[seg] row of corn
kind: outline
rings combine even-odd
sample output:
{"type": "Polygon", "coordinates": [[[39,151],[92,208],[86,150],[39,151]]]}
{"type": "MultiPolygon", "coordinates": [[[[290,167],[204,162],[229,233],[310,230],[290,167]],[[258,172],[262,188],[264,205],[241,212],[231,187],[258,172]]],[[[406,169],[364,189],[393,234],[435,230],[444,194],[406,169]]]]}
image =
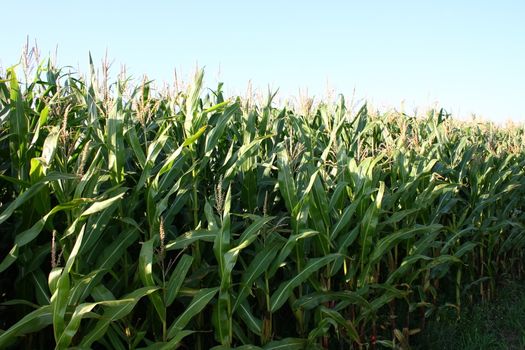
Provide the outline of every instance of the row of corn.
{"type": "Polygon", "coordinates": [[[305,103],[306,108],[276,107],[272,93],[265,98],[225,98],[220,84],[216,90],[203,89],[201,70],[188,87],[157,90],[146,80],[135,85],[124,77],[113,83],[98,78],[93,65],[88,79],[44,63],[37,67],[33,78],[20,82],[13,67],[0,80],[0,348],[39,349],[136,349],[341,349],[410,348],[410,338],[424,327],[426,319],[443,312],[459,313],[463,303],[491,298],[501,280],[522,278],[525,237],[525,131],[523,127],[499,127],[486,123],[456,121],[442,110],[432,110],[425,116],[415,118],[396,111],[385,113],[349,109],[341,96],[335,102],[305,103]]]}

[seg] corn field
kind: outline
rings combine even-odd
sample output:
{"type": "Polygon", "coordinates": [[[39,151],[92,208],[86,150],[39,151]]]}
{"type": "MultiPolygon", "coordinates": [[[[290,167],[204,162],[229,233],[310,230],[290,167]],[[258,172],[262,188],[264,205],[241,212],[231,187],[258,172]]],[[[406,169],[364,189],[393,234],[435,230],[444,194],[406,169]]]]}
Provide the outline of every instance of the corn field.
{"type": "Polygon", "coordinates": [[[203,71],[198,71],[189,86],[156,90],[148,80],[135,84],[123,77],[113,82],[98,77],[92,64],[88,79],[42,62],[29,80],[21,81],[12,67],[0,79],[0,348],[33,349],[291,349],[409,349],[411,337],[425,327],[425,320],[446,309],[459,313],[463,304],[492,298],[500,280],[523,278],[525,203],[525,131],[523,127],[497,127],[488,123],[455,121],[442,109],[417,118],[398,112],[371,112],[366,105],[353,111],[340,96],[335,102],[305,103],[300,107],[278,106],[272,93],[263,100],[224,96],[221,83],[215,90],[203,88],[203,71]]]}

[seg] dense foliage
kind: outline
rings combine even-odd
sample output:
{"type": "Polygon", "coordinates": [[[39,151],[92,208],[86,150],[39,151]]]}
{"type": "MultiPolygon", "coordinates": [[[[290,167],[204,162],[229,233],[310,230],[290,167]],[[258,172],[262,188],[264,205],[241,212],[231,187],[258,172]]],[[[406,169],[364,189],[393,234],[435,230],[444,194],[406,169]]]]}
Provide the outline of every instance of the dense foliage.
{"type": "Polygon", "coordinates": [[[92,73],[88,80],[45,64],[38,67],[33,80],[20,82],[12,68],[0,80],[0,336],[0,347],[33,349],[66,348],[156,349],[191,348],[285,349],[408,347],[409,337],[423,327],[427,317],[447,307],[460,311],[462,301],[491,298],[500,278],[520,278],[523,273],[525,166],[525,133],[522,127],[504,128],[485,123],[453,121],[442,109],[417,118],[391,111],[385,114],[368,112],[366,105],[352,113],[341,96],[335,103],[302,103],[300,107],[276,107],[271,93],[263,103],[250,98],[224,98],[221,84],[215,91],[202,89],[202,72],[198,72],[189,88],[154,91],[148,80],[135,86],[123,78],[112,84],[92,73]]]}

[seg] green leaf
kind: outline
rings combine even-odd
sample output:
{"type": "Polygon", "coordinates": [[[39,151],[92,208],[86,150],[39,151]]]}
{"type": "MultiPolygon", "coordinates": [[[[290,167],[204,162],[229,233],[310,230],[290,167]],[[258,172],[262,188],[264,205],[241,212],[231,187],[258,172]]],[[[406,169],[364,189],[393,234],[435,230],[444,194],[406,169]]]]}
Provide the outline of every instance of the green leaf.
{"type": "Polygon", "coordinates": [[[418,226],[397,231],[398,232],[391,233],[377,242],[373,251],[369,258],[369,264],[371,265],[376,263],[380,259],[395,245],[402,241],[413,237],[417,234],[424,233],[432,234],[433,232],[438,231],[442,228],[442,225],[436,224],[431,225],[423,226],[418,226]]]}
{"type": "Polygon", "coordinates": [[[201,312],[208,304],[213,298],[217,292],[218,292],[219,288],[204,288],[199,291],[194,297],[188,306],[185,310],[173,323],[168,330],[168,339],[174,338],[178,333],[182,331],[191,320],[194,316],[201,312]]]}
{"type": "Polygon", "coordinates": [[[185,254],[181,258],[171,275],[167,285],[166,295],[166,299],[165,303],[167,307],[171,305],[175,299],[180,289],[184,282],[186,276],[190,268],[193,261],[193,257],[185,254]]]}
{"type": "Polygon", "coordinates": [[[185,248],[194,242],[197,241],[213,242],[221,230],[217,229],[212,230],[202,229],[196,230],[190,231],[178,237],[174,240],[166,244],[166,250],[170,250],[183,249],[185,248]]]}
{"type": "Polygon", "coordinates": [[[206,129],[206,126],[203,126],[194,134],[185,139],[181,146],[176,149],[164,162],[164,164],[157,175],[157,181],[160,176],[168,171],[171,167],[173,163],[179,156],[182,152],[184,148],[192,144],[203,134],[206,129]]]}
{"type": "Polygon", "coordinates": [[[331,233],[330,234],[330,239],[332,240],[337,239],[338,234],[348,227],[349,223],[357,208],[360,203],[360,201],[358,200],[354,200],[350,205],[346,207],[343,213],[337,222],[332,229],[331,233]]]}
{"type": "Polygon", "coordinates": [[[103,249],[102,253],[96,254],[98,255],[96,265],[97,268],[104,271],[109,271],[120,258],[126,253],[126,249],[136,242],[139,235],[136,228],[132,227],[117,235],[116,236],[114,241],[103,249]]]}
{"type": "Polygon", "coordinates": [[[346,332],[349,336],[351,340],[356,342],[360,342],[359,334],[354,325],[351,321],[344,318],[340,313],[335,310],[329,309],[325,307],[321,307],[320,311],[322,316],[329,318],[335,321],[336,323],[345,328],[346,332]]]}
{"type": "Polygon", "coordinates": [[[235,311],[250,292],[252,286],[256,279],[260,276],[266,271],[277,254],[279,246],[280,245],[276,242],[272,244],[267,246],[256,255],[246,270],[243,274],[242,281],[240,287],[239,293],[237,297],[233,306],[233,311],[235,311]]]}
{"type": "MultiPolygon", "coordinates": [[[[145,287],[155,287],[156,285],[153,276],[152,265],[153,267],[153,245],[157,238],[153,238],[141,244],[142,246],[139,257],[139,275],[141,280],[145,287]]],[[[166,308],[163,301],[161,297],[158,293],[152,293],[148,295],[150,300],[153,304],[162,322],[165,322],[166,318],[166,308]]]]}
{"type": "Polygon", "coordinates": [[[68,324],[58,340],[56,345],[56,349],[67,349],[78,330],[81,321],[83,317],[87,315],[93,308],[100,303],[94,302],[96,303],[84,303],[77,306],[68,324]]]}
{"type": "Polygon", "coordinates": [[[214,241],[213,250],[214,254],[219,265],[219,272],[221,279],[221,284],[223,283],[222,281],[229,276],[229,274],[225,267],[225,254],[228,250],[230,246],[230,240],[231,236],[230,227],[230,215],[229,211],[231,199],[231,187],[229,187],[226,196],[224,206],[223,219],[221,227],[218,234],[216,236],[214,241]]]}
{"type": "Polygon", "coordinates": [[[50,304],[50,297],[48,287],[46,283],[46,278],[44,274],[41,269],[37,269],[31,272],[30,275],[33,282],[34,287],[37,300],[40,305],[46,305],[50,304]]]}
{"type": "Polygon", "coordinates": [[[125,154],[123,138],[123,126],[124,116],[122,112],[122,97],[118,95],[112,109],[109,111],[106,123],[106,139],[105,145],[108,149],[108,167],[113,180],[116,183],[121,183],[123,180],[123,170],[125,159],[125,154]]]}
{"type": "Polygon", "coordinates": [[[177,335],[169,341],[167,342],[157,342],[153,343],[147,347],[143,348],[139,348],[136,350],[170,350],[178,348],[179,343],[183,340],[182,339],[186,337],[195,333],[197,332],[189,330],[184,330],[180,332],[177,335]]]}
{"type": "Polygon", "coordinates": [[[118,194],[112,197],[105,200],[96,201],[77,217],[64,233],[62,239],[63,239],[73,234],[76,230],[77,225],[83,222],[85,218],[96,213],[106,210],[117,204],[121,201],[125,194],[126,188],[120,188],[116,190],[118,194]]]}
{"type": "MultiPolygon", "coordinates": [[[[237,104],[233,104],[226,109],[219,118],[213,129],[209,132],[206,138],[205,155],[208,159],[210,157],[212,152],[217,145],[219,140],[223,134],[228,122],[229,122],[234,113],[238,111],[238,107],[237,104]]],[[[222,104],[229,103],[227,102],[223,102],[222,104]]],[[[205,112],[209,112],[209,110],[205,112]]]]}
{"type": "Polygon", "coordinates": [[[369,207],[365,213],[360,225],[360,237],[361,249],[359,258],[362,273],[359,282],[359,286],[363,285],[365,280],[368,276],[368,271],[364,267],[368,261],[368,255],[373,245],[373,240],[378,222],[379,218],[379,213],[385,188],[384,182],[380,182],[380,186],[374,202],[369,207]]]}
{"type": "Polygon", "coordinates": [[[367,300],[361,295],[362,293],[350,291],[344,291],[340,292],[315,292],[304,296],[296,300],[292,305],[292,309],[298,309],[300,308],[309,310],[317,307],[323,303],[334,300],[335,301],[343,301],[351,303],[359,306],[365,308],[369,308],[367,300]]]}
{"type": "Polygon", "coordinates": [[[254,316],[250,309],[250,305],[246,301],[238,305],[238,314],[243,321],[250,330],[250,331],[259,336],[261,335],[262,331],[262,321],[254,316]]]}
{"type": "Polygon", "coordinates": [[[29,313],[16,323],[4,332],[0,334],[0,348],[3,348],[11,343],[17,337],[21,336],[25,334],[37,332],[42,329],[52,324],[52,308],[49,304],[38,309],[29,313]]]}
{"type": "Polygon", "coordinates": [[[83,337],[80,343],[80,348],[90,348],[93,343],[104,336],[111,322],[121,319],[130,313],[141,298],[158,290],[158,288],[150,287],[142,287],[128,294],[119,300],[107,301],[103,301],[104,311],[102,316],[88,334],[83,337]]]}
{"type": "Polygon", "coordinates": [[[244,231],[238,241],[239,243],[236,247],[229,249],[224,255],[224,274],[231,274],[235,265],[237,258],[242,250],[249,246],[257,237],[264,225],[265,225],[273,219],[273,217],[257,217],[255,221],[244,231]]]}
{"type": "Polygon", "coordinates": [[[19,234],[15,238],[15,245],[11,250],[8,256],[6,256],[0,265],[0,273],[9,267],[18,257],[18,250],[22,247],[33,241],[40,234],[49,218],[55,214],[60,211],[69,210],[77,207],[83,204],[91,201],[91,200],[79,198],[64,204],[55,206],[51,211],[42,218],[35,223],[31,228],[26,230],[19,234]]]}
{"type": "Polygon", "coordinates": [[[294,338],[286,338],[281,340],[275,341],[273,341],[269,343],[262,348],[265,350],[304,350],[306,346],[307,342],[307,340],[306,339],[294,338]]]}
{"type": "Polygon", "coordinates": [[[63,174],[55,172],[50,172],[50,173],[35,183],[28,189],[21,194],[19,194],[16,198],[0,215],[0,224],[4,223],[14,212],[14,211],[34,196],[39,193],[40,190],[50,182],[59,180],[76,179],[76,175],[67,174],[63,174]]]}
{"type": "Polygon", "coordinates": [[[244,345],[232,348],[228,346],[220,345],[212,348],[209,350],[261,350],[263,349],[254,345],[244,345]]]}
{"type": "Polygon", "coordinates": [[[278,179],[279,189],[282,196],[284,200],[286,206],[289,212],[293,214],[296,206],[298,202],[297,195],[297,191],[295,183],[289,163],[290,161],[287,153],[284,150],[279,153],[278,162],[279,171],[278,174],[278,179]]]}
{"type": "Polygon", "coordinates": [[[53,323],[55,340],[58,341],[65,328],[65,315],[70,293],[70,279],[69,275],[81,246],[85,229],[85,225],[83,225],[80,231],[73,247],[60,276],[57,283],[56,289],[51,298],[51,305],[53,309],[53,323]]]}
{"type": "Polygon", "coordinates": [[[184,128],[186,135],[191,135],[194,129],[201,127],[197,124],[194,119],[194,114],[198,108],[198,104],[199,96],[202,86],[204,71],[201,69],[195,73],[194,81],[189,90],[188,96],[185,102],[185,108],[184,112],[185,116],[184,124],[184,128]]]}
{"type": "Polygon", "coordinates": [[[305,267],[300,271],[291,279],[281,284],[271,297],[271,306],[270,310],[272,313],[278,310],[287,300],[292,293],[294,288],[298,286],[308,279],[311,275],[322,267],[326,265],[335,260],[338,256],[338,254],[331,254],[326,256],[309,260],[305,267]]]}
{"type": "Polygon", "coordinates": [[[286,260],[291,252],[298,242],[307,238],[312,237],[318,234],[318,231],[309,230],[304,230],[297,234],[291,235],[284,246],[280,251],[278,256],[275,260],[270,268],[269,267],[268,274],[269,276],[273,276],[277,270],[286,260]]]}

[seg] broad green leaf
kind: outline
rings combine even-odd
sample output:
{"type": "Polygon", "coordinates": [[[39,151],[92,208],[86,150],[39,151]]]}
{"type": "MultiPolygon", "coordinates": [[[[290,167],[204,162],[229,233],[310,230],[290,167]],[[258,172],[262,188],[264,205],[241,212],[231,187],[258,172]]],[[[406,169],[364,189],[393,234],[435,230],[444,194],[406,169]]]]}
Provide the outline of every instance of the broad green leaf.
{"type": "Polygon", "coordinates": [[[265,225],[273,219],[273,217],[258,217],[241,235],[238,241],[239,244],[235,247],[227,251],[224,255],[224,265],[225,273],[231,274],[235,265],[237,258],[242,250],[249,246],[257,237],[264,225],[265,225]]]}
{"type": "Polygon", "coordinates": [[[125,194],[126,188],[121,188],[117,190],[118,194],[112,197],[105,200],[100,201],[96,201],[91,205],[75,219],[75,220],[68,228],[64,233],[62,238],[66,238],[74,233],[78,224],[82,223],[86,217],[110,208],[114,205],[118,204],[119,201],[121,201],[125,194]]]}
{"type": "Polygon", "coordinates": [[[170,350],[174,349],[178,347],[180,342],[186,337],[195,333],[197,332],[189,330],[184,330],[179,332],[178,332],[176,336],[169,341],[167,342],[156,342],[145,348],[140,348],[138,349],[145,350],[170,350]]]}
{"type": "Polygon", "coordinates": [[[82,318],[86,316],[93,308],[100,303],[85,303],[78,305],[75,309],[71,318],[64,331],[58,340],[55,349],[67,349],[71,343],[73,338],[77,332],[81,322],[82,318]]]}
{"type": "Polygon", "coordinates": [[[40,308],[29,313],[16,323],[8,329],[2,333],[0,333],[0,347],[6,346],[12,342],[15,338],[29,333],[37,332],[42,329],[52,324],[52,309],[51,305],[41,306],[40,308]]]}
{"type": "Polygon", "coordinates": [[[210,349],[211,350],[261,350],[263,349],[259,347],[254,345],[244,345],[232,348],[227,346],[219,345],[221,346],[216,346],[210,349]]]}
{"type": "MultiPolygon", "coordinates": [[[[153,245],[157,238],[153,238],[141,244],[142,246],[139,257],[139,275],[141,280],[145,287],[155,287],[156,285],[153,276],[153,245]]],[[[158,293],[152,293],[148,295],[150,300],[154,306],[162,322],[165,322],[166,318],[166,308],[163,301],[161,297],[158,293]]]]}
{"type": "Polygon", "coordinates": [[[217,292],[218,292],[219,288],[204,288],[199,291],[194,297],[183,313],[177,318],[169,328],[167,334],[169,339],[174,338],[178,333],[182,331],[191,320],[194,316],[201,312],[208,304],[213,298],[217,292]]]}
{"type": "Polygon", "coordinates": [[[233,311],[235,311],[250,292],[252,286],[256,280],[260,276],[265,272],[266,272],[271,263],[274,259],[278,251],[279,245],[276,241],[275,243],[269,245],[262,250],[255,256],[250,264],[246,270],[243,274],[242,281],[240,286],[239,293],[235,300],[233,307],[233,311]]]}
{"type": "Polygon", "coordinates": [[[413,237],[417,234],[424,233],[430,234],[441,229],[443,225],[436,224],[425,226],[418,226],[397,231],[398,232],[391,233],[377,242],[373,251],[369,258],[369,264],[374,264],[386,254],[388,250],[392,248],[395,245],[402,241],[413,237]]]}
{"type": "Polygon", "coordinates": [[[269,343],[262,348],[265,350],[304,350],[306,346],[307,342],[307,340],[306,339],[294,338],[286,338],[281,340],[275,341],[273,341],[269,343]]]}
{"type": "Polygon", "coordinates": [[[368,276],[368,271],[364,267],[368,261],[368,256],[373,245],[374,237],[379,218],[379,212],[381,208],[382,199],[384,194],[385,188],[384,182],[380,182],[380,186],[374,202],[369,207],[365,213],[360,225],[360,242],[361,244],[359,258],[362,274],[359,283],[360,287],[364,284],[364,279],[368,276]]]}
{"type": "Polygon", "coordinates": [[[323,303],[330,301],[343,301],[348,302],[352,304],[358,305],[365,308],[369,308],[368,301],[358,292],[348,291],[336,292],[315,292],[304,296],[298,299],[292,304],[292,308],[296,309],[300,308],[307,309],[313,309],[317,307],[323,303]]]}
{"type": "Polygon", "coordinates": [[[4,210],[2,212],[0,215],[0,225],[12,215],[14,211],[34,196],[39,193],[40,190],[50,182],[59,180],[76,179],[76,175],[67,174],[63,174],[55,172],[51,172],[34,184],[28,189],[21,194],[17,196],[15,200],[4,210]]]}
{"type": "Polygon", "coordinates": [[[295,235],[291,235],[284,246],[279,252],[279,254],[270,268],[269,267],[268,274],[269,276],[273,276],[277,270],[286,260],[298,242],[314,236],[318,234],[318,231],[309,230],[305,230],[295,235]]]}
{"type": "Polygon", "coordinates": [[[254,316],[250,309],[250,305],[245,301],[245,302],[239,304],[238,311],[239,316],[250,330],[250,331],[259,336],[261,335],[262,331],[262,321],[254,316]]]}
{"type": "Polygon", "coordinates": [[[190,245],[194,242],[198,241],[213,242],[221,230],[217,229],[213,230],[200,229],[198,230],[190,231],[178,237],[174,240],[166,244],[166,250],[172,250],[183,249],[190,245]]]}
{"type": "Polygon", "coordinates": [[[158,290],[158,288],[152,287],[142,287],[130,293],[118,300],[108,301],[104,301],[104,312],[93,328],[82,339],[80,343],[80,348],[90,348],[93,343],[104,336],[111,322],[121,319],[130,313],[141,298],[158,290]]]}
{"type": "Polygon", "coordinates": [[[330,234],[330,239],[333,240],[337,238],[338,234],[344,230],[348,225],[357,208],[361,201],[355,200],[350,205],[346,207],[343,213],[335,225],[334,225],[330,234]]]}
{"type": "Polygon", "coordinates": [[[70,277],[69,275],[81,246],[85,229],[85,225],[83,225],[68,258],[67,258],[65,266],[61,272],[61,274],[58,278],[56,289],[51,298],[51,304],[53,312],[53,324],[55,340],[58,341],[65,328],[65,315],[70,293],[70,277]]]}
{"type": "MultiPolygon", "coordinates": [[[[209,157],[216,146],[220,138],[223,134],[228,122],[229,122],[234,113],[238,111],[238,106],[235,104],[228,107],[222,114],[214,127],[208,134],[206,138],[205,156],[209,157]]],[[[228,103],[224,102],[223,104],[228,103]]],[[[205,112],[209,112],[209,110],[205,112]]]]}
{"type": "Polygon", "coordinates": [[[91,202],[91,200],[79,198],[64,204],[55,206],[51,211],[42,218],[35,223],[30,229],[26,230],[19,234],[15,238],[15,244],[8,256],[6,256],[0,265],[0,273],[9,267],[18,257],[18,250],[22,247],[33,241],[38,236],[45,226],[48,219],[58,212],[75,208],[83,204],[91,202]]]}
{"type": "Polygon", "coordinates": [[[323,317],[327,317],[333,320],[340,326],[344,327],[344,328],[349,336],[353,341],[360,342],[359,334],[354,325],[350,320],[346,320],[340,313],[334,310],[325,307],[321,307],[320,312],[323,317]]]}
{"type": "Polygon", "coordinates": [[[171,305],[175,299],[177,295],[179,290],[183,284],[187,274],[191,266],[194,259],[190,256],[185,254],[180,259],[177,265],[171,275],[167,285],[166,295],[166,299],[165,304],[167,307],[171,305]]]}
{"type": "Polygon", "coordinates": [[[331,254],[324,257],[309,260],[305,267],[300,271],[291,279],[285,282],[281,283],[278,289],[272,294],[271,299],[271,312],[277,311],[287,300],[292,293],[294,288],[295,288],[305,281],[315,272],[324,266],[325,266],[331,262],[333,262],[338,255],[336,254],[331,254]]]}
{"type": "Polygon", "coordinates": [[[279,168],[278,177],[279,189],[287,208],[290,213],[293,213],[296,206],[298,202],[297,195],[297,191],[295,183],[289,163],[289,158],[286,151],[281,151],[278,158],[278,164],[279,168]]]}

